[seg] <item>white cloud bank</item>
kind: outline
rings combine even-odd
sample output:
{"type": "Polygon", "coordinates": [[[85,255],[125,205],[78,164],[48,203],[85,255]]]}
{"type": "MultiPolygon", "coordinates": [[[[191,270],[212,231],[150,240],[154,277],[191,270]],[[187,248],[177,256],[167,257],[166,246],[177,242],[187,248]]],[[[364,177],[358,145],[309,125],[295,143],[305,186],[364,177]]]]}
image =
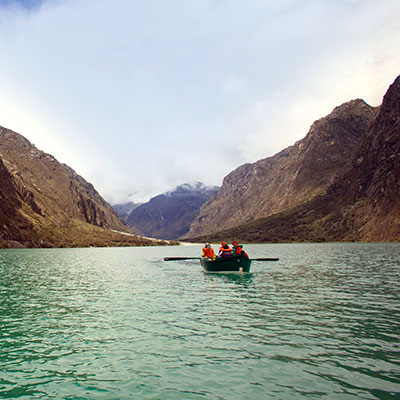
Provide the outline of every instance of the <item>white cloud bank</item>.
{"type": "Polygon", "coordinates": [[[184,182],[200,181],[219,185],[226,174],[241,164],[272,155],[305,136],[311,124],[345,101],[360,97],[372,105],[379,105],[388,86],[400,72],[400,3],[396,0],[330,1],[304,0],[248,1],[240,0],[202,1],[64,0],[49,0],[35,9],[0,3],[0,124],[21,133],[43,150],[69,165],[93,184],[108,201],[119,202],[129,199],[144,200],[184,182]]]}

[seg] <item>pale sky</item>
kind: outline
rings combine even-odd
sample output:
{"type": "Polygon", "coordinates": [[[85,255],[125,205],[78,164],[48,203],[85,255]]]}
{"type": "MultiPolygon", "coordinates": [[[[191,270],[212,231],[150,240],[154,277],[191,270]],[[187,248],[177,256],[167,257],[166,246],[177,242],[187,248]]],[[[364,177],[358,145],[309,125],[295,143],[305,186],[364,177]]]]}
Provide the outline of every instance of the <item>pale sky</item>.
{"type": "Polygon", "coordinates": [[[200,181],[208,185],[221,185],[223,177],[241,164],[270,156],[304,137],[313,122],[331,112],[334,107],[356,98],[362,98],[372,106],[380,105],[387,88],[400,73],[400,0],[57,0],[0,0],[0,125],[22,134],[39,148],[67,164],[92,184],[109,202],[143,201],[183,183],[200,181]]]}

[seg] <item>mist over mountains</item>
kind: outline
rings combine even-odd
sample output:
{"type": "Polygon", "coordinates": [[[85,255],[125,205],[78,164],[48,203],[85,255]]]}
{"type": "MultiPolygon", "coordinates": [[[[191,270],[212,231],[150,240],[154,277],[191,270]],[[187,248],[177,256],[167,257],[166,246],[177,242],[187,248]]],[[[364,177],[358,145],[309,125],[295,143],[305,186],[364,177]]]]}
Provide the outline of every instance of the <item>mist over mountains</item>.
{"type": "Polygon", "coordinates": [[[141,205],[133,210],[127,218],[127,224],[142,235],[150,237],[166,239],[175,239],[181,237],[189,231],[190,226],[194,219],[198,214],[202,204],[215,194],[218,188],[214,186],[210,187],[198,182],[194,184],[183,184],[179,186],[172,191],[156,196],[146,203],[141,205]]]}
{"type": "Polygon", "coordinates": [[[399,76],[386,92],[381,107],[371,107],[360,99],[352,100],[337,107],[328,115],[314,122],[306,136],[294,144],[271,157],[240,166],[226,176],[221,187],[209,187],[201,183],[181,185],[169,192],[156,196],[146,203],[140,205],[131,203],[114,206],[121,216],[101,197],[94,187],[67,165],[60,163],[51,155],[39,150],[21,135],[0,126],[0,247],[61,247],[146,245],[163,244],[136,235],[165,239],[177,239],[194,241],[227,240],[234,239],[247,242],[308,241],[400,241],[400,80],[399,76]]]}

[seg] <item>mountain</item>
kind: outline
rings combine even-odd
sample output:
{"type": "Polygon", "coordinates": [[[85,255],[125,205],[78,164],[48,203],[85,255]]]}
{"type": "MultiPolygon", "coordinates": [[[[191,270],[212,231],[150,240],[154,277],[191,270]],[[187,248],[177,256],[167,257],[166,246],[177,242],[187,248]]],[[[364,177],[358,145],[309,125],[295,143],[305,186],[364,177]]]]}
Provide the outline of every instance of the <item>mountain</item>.
{"type": "Polygon", "coordinates": [[[256,220],[212,235],[213,240],[228,240],[234,238],[249,242],[304,241],[400,241],[400,75],[389,88],[384,98],[378,114],[372,123],[362,136],[352,156],[324,193],[291,208],[268,217],[256,220]]]}
{"type": "Polygon", "coordinates": [[[198,214],[201,205],[216,193],[218,188],[206,186],[198,181],[195,185],[187,184],[180,185],[174,190],[157,196],[153,198],[148,202],[134,209],[127,219],[127,223],[132,227],[145,236],[164,239],[176,239],[188,232],[190,225],[198,214]]]}
{"type": "Polygon", "coordinates": [[[128,202],[126,203],[113,204],[112,207],[123,220],[126,220],[133,210],[143,204],[141,203],[128,202]]]}
{"type": "Polygon", "coordinates": [[[39,150],[21,135],[8,129],[0,127],[0,194],[1,198],[0,217],[0,247],[50,247],[105,246],[153,244],[153,242],[134,236],[132,232],[92,186],[67,165],[60,163],[51,155],[39,150]]]}
{"type": "Polygon", "coordinates": [[[334,218],[340,215],[344,215],[344,223],[350,228],[344,239],[376,241],[400,241],[400,84],[400,75],[389,88],[384,97],[380,112],[368,131],[363,137],[349,167],[343,175],[339,177],[329,189],[330,204],[333,220],[328,220],[325,230],[332,235],[334,226],[334,218]]]}
{"type": "Polygon", "coordinates": [[[191,226],[187,237],[203,236],[284,211],[308,201],[320,195],[324,195],[336,177],[343,169],[353,153],[361,138],[377,115],[378,109],[370,106],[362,100],[358,99],[346,103],[334,109],[331,114],[315,122],[311,127],[305,138],[275,155],[258,161],[254,163],[242,165],[225,177],[222,185],[217,194],[203,205],[198,216],[191,226]]]}

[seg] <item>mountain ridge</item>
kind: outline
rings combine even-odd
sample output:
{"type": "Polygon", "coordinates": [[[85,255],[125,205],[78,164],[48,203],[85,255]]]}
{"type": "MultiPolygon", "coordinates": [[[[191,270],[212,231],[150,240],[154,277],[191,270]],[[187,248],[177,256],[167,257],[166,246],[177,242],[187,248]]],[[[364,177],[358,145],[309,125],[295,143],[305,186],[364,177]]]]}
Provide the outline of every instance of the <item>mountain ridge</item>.
{"type": "Polygon", "coordinates": [[[387,90],[378,114],[362,136],[350,160],[327,189],[326,194],[319,195],[308,201],[273,215],[218,232],[214,234],[196,237],[200,240],[227,240],[238,239],[251,242],[286,242],[309,241],[400,241],[400,235],[400,88],[400,75],[387,90]]]}
{"type": "Polygon", "coordinates": [[[328,115],[314,122],[306,136],[294,144],[272,156],[240,166],[226,176],[221,187],[213,199],[206,202],[201,208],[200,213],[191,226],[189,233],[184,237],[194,237],[212,233],[286,210],[325,193],[327,189],[341,169],[345,167],[361,136],[372,122],[378,112],[378,108],[371,107],[361,99],[356,99],[343,104],[337,107],[328,115]]]}
{"type": "Polygon", "coordinates": [[[0,126],[0,174],[2,186],[1,193],[2,199],[1,210],[0,247],[61,247],[135,245],[147,244],[151,245],[156,243],[138,237],[130,236],[132,232],[94,188],[70,167],[57,161],[53,156],[38,149],[26,138],[11,130],[0,126]]]}

